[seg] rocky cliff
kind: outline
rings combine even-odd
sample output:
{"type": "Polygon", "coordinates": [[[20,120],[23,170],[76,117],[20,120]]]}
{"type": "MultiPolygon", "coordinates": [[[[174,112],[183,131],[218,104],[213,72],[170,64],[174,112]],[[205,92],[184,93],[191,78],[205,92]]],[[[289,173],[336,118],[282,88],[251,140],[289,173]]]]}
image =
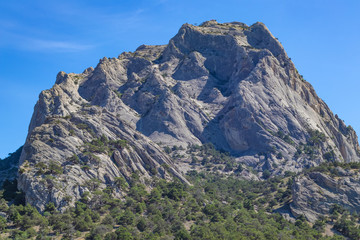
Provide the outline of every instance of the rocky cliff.
{"type": "Polygon", "coordinates": [[[318,172],[312,172],[296,177],[293,189],[293,201],[290,207],[292,212],[295,216],[304,215],[309,221],[314,222],[320,215],[329,215],[336,211],[336,207],[346,210],[352,213],[358,212],[360,205],[360,181],[359,169],[345,169],[338,167],[333,169],[331,174],[329,174],[318,172]]]}
{"type": "Polygon", "coordinates": [[[0,159],[0,190],[2,189],[3,185],[3,184],[6,180],[10,181],[14,181],[16,178],[18,170],[19,162],[20,154],[21,156],[22,147],[21,147],[13,153],[9,154],[9,156],[4,159],[0,159]]]}
{"type": "Polygon", "coordinates": [[[30,124],[28,136],[21,155],[19,177],[19,188],[26,192],[26,201],[42,209],[47,202],[52,201],[59,208],[73,203],[85,192],[98,188],[113,187],[115,196],[120,197],[124,194],[115,182],[120,177],[129,182],[132,174],[138,174],[143,181],[152,176],[169,179],[174,177],[186,182],[178,163],[173,161],[162,149],[166,146],[180,146],[184,148],[196,144],[212,143],[217,149],[230,153],[238,161],[260,172],[267,170],[274,175],[290,171],[297,172],[325,161],[358,161],[359,147],[356,134],[352,128],[345,125],[316,94],[311,85],[302,78],[279,42],[262,23],[256,23],[251,26],[236,22],[220,24],[215,21],[208,21],[199,26],[184,24],[166,46],[141,46],[134,52],[123,53],[116,58],[103,58],[95,68],[89,68],[80,74],[59,72],[54,87],[41,93],[30,124]]]}

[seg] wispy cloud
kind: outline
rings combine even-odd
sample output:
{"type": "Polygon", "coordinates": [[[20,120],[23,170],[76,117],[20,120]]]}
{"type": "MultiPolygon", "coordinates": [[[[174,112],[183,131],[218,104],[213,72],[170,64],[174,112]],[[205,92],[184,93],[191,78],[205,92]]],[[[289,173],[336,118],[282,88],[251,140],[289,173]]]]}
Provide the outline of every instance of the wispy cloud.
{"type": "Polygon", "coordinates": [[[42,36],[37,37],[30,34],[25,31],[20,31],[25,27],[15,23],[8,22],[5,26],[4,22],[0,22],[0,47],[8,47],[22,50],[31,51],[37,51],[60,52],[76,52],[88,50],[95,47],[95,45],[86,43],[81,43],[81,41],[63,40],[64,36],[59,35],[54,37],[59,39],[53,39],[42,36]]]}
{"type": "Polygon", "coordinates": [[[72,42],[62,41],[58,41],[39,39],[28,39],[27,43],[23,43],[22,46],[24,49],[38,51],[50,50],[53,51],[62,51],[71,52],[82,51],[90,49],[94,47],[94,45],[84,44],[79,44],[72,42]]]}
{"type": "Polygon", "coordinates": [[[144,17],[146,14],[148,7],[135,4],[133,7],[125,6],[129,4],[104,4],[100,7],[93,4],[87,4],[87,2],[69,1],[65,1],[58,4],[47,3],[45,6],[40,6],[41,8],[45,7],[51,11],[53,19],[67,25],[78,29],[82,32],[101,32],[106,35],[112,35],[118,31],[126,31],[129,29],[140,26],[144,23],[144,17]]]}
{"type": "Polygon", "coordinates": [[[122,38],[124,33],[129,31],[129,29],[140,29],[144,23],[143,15],[146,9],[138,8],[127,11],[117,11],[111,8],[95,8],[94,6],[82,5],[68,2],[56,5],[49,3],[45,3],[44,6],[40,5],[35,8],[36,13],[40,14],[46,12],[51,13],[51,18],[46,17],[38,19],[33,19],[32,15],[22,19],[15,19],[6,16],[0,17],[0,47],[9,47],[29,51],[70,52],[76,52],[85,51],[106,44],[117,41],[122,38]]]}

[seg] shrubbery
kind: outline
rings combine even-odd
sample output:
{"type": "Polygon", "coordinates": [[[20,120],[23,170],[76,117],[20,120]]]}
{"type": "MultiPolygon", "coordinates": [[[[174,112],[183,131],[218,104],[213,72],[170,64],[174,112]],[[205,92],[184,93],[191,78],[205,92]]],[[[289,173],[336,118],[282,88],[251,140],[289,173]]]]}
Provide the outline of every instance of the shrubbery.
{"type": "MultiPolygon", "coordinates": [[[[85,183],[91,192],[84,192],[80,200],[75,203],[74,207],[60,213],[54,203],[47,204],[44,213],[40,214],[35,208],[29,205],[25,205],[16,199],[21,199],[22,194],[16,191],[16,182],[6,182],[0,203],[1,210],[7,213],[9,219],[0,218],[0,231],[7,231],[13,239],[27,239],[35,236],[39,239],[45,239],[56,234],[65,239],[82,236],[88,239],[266,239],[324,239],[321,234],[324,228],[325,220],[316,222],[313,228],[306,222],[304,218],[300,218],[293,224],[285,220],[278,214],[274,214],[273,210],[288,203],[291,199],[291,186],[293,182],[294,174],[288,173],[284,178],[278,177],[272,177],[270,172],[264,170],[265,181],[247,181],[236,178],[235,174],[228,176],[216,173],[198,172],[193,170],[188,172],[187,178],[193,185],[185,185],[178,181],[167,181],[155,178],[149,183],[150,189],[141,183],[139,173],[133,173],[130,179],[118,178],[102,191],[98,189],[99,183],[97,179],[93,179],[85,183]],[[124,200],[114,199],[111,195],[114,190],[114,184],[127,194],[124,200]],[[8,208],[7,202],[15,203],[8,208]]],[[[201,146],[191,146],[189,153],[196,153],[199,158],[207,158],[208,162],[215,164],[223,164],[231,171],[242,171],[242,166],[236,163],[228,154],[217,151],[211,144],[201,146]]],[[[337,218],[342,214],[346,214],[338,206],[334,206],[333,219],[337,221],[336,228],[344,234],[353,238],[357,236],[358,228],[349,222],[350,217],[337,218]]],[[[36,167],[49,179],[57,177],[53,175],[62,173],[62,167],[53,161],[48,164],[39,163],[36,167]]],[[[99,150],[111,151],[111,147],[126,147],[123,142],[110,141],[105,138],[96,140],[87,145],[99,150]]],[[[330,165],[318,166],[318,170],[331,171],[336,166],[351,169],[360,169],[359,163],[340,164],[333,161],[330,165]]],[[[75,155],[68,159],[72,162],[83,161],[75,155]]]]}
{"type": "MultiPolygon", "coordinates": [[[[129,186],[121,177],[118,182],[128,193],[125,201],[112,198],[107,190],[102,191],[96,190],[91,194],[86,192],[80,201],[76,202],[76,206],[62,213],[57,211],[55,205],[51,203],[46,206],[44,214],[39,214],[36,209],[28,205],[11,205],[7,212],[16,229],[8,231],[19,239],[24,239],[32,235],[45,237],[51,234],[59,234],[65,238],[77,235],[81,236],[83,232],[90,231],[87,235],[86,239],[157,239],[165,237],[176,239],[278,239],[280,235],[285,239],[321,239],[321,233],[304,222],[294,225],[283,219],[280,215],[272,214],[272,206],[285,203],[290,200],[289,182],[278,178],[272,178],[262,182],[251,182],[230,177],[225,178],[215,174],[199,173],[193,171],[187,176],[194,186],[187,186],[177,181],[169,182],[162,180],[157,180],[152,183],[153,188],[149,193],[134,174],[129,186]],[[34,226],[38,226],[39,231],[35,230],[34,226]],[[119,226],[114,231],[115,224],[119,226]]],[[[4,220],[0,218],[0,228],[5,228],[4,220]]]]}

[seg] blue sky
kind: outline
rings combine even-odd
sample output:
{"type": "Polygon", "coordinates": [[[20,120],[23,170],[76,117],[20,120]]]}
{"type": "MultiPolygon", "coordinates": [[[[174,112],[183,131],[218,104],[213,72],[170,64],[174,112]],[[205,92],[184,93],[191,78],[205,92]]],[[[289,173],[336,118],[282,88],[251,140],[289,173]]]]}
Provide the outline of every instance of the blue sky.
{"type": "Polygon", "coordinates": [[[40,91],[50,88],[54,84],[56,75],[60,71],[80,73],[89,66],[95,67],[101,57],[117,57],[122,51],[134,51],[140,44],[166,44],[177,32],[183,23],[199,24],[206,20],[215,19],[219,22],[239,21],[250,25],[258,21],[264,22],[273,34],[280,40],[299,71],[314,87],[320,97],[324,99],[331,109],[360,133],[360,110],[357,105],[360,101],[360,44],[360,1],[312,0],[293,1],[285,0],[219,1],[157,0],[137,1],[131,0],[75,1],[16,0],[18,1],[0,1],[0,150],[0,158],[6,157],[8,153],[13,152],[24,143],[32,113],[40,91]]]}

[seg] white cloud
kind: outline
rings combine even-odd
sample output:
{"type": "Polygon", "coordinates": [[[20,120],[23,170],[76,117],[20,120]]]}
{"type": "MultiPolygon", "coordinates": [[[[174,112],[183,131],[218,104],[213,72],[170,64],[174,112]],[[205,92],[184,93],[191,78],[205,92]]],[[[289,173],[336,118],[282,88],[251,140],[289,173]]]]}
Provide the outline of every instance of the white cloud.
{"type": "MultiPolygon", "coordinates": [[[[29,6],[34,11],[32,15],[28,15],[24,14],[25,18],[16,18],[4,16],[0,18],[0,47],[11,48],[29,51],[35,51],[76,52],[88,50],[112,42],[117,41],[127,33],[133,29],[142,29],[147,25],[146,18],[149,9],[138,6],[130,10],[120,7],[112,8],[105,6],[101,8],[85,4],[64,2],[60,4],[54,4],[46,1],[43,5],[29,6]],[[51,15],[33,19],[33,15],[40,15],[45,11],[51,15]]],[[[159,3],[163,3],[168,0],[160,0],[159,3]]]]}
{"type": "Polygon", "coordinates": [[[29,51],[41,51],[64,52],[76,52],[88,50],[95,47],[95,45],[81,43],[73,41],[59,40],[55,40],[43,38],[30,37],[25,34],[19,34],[4,30],[2,31],[0,28],[0,35],[2,36],[0,39],[0,47],[7,47],[19,49],[29,51]]]}
{"type": "Polygon", "coordinates": [[[27,43],[22,43],[22,47],[28,50],[42,50],[61,51],[65,51],[69,52],[82,51],[90,49],[94,47],[93,45],[83,44],[79,44],[72,42],[62,41],[58,41],[39,39],[28,39],[27,43]]]}

